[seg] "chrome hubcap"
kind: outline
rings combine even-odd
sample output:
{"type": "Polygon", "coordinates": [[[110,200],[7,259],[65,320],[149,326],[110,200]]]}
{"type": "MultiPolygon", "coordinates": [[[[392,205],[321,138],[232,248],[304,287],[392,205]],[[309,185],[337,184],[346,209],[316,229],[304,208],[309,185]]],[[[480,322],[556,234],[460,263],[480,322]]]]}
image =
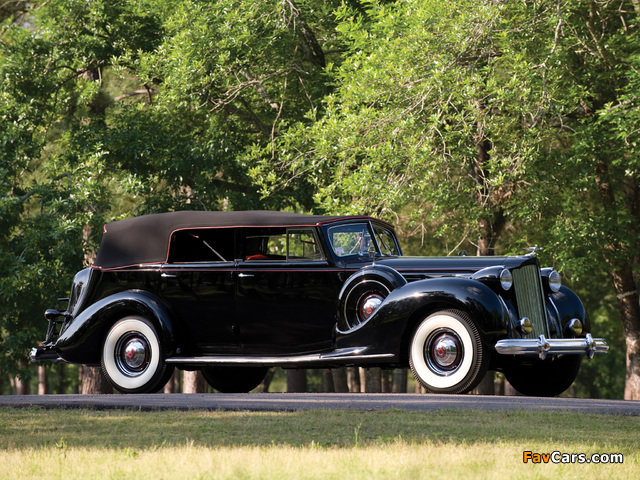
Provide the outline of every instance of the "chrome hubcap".
{"type": "Polygon", "coordinates": [[[441,365],[445,367],[451,366],[455,361],[458,355],[458,349],[455,340],[450,336],[444,335],[436,341],[433,347],[435,360],[441,365]]]}
{"type": "Polygon", "coordinates": [[[437,374],[445,376],[450,375],[460,366],[463,356],[463,349],[461,341],[454,332],[439,330],[434,332],[426,339],[424,355],[426,362],[430,369],[437,374]]]}
{"type": "Polygon", "coordinates": [[[383,297],[377,294],[373,294],[366,297],[362,303],[360,310],[360,313],[363,321],[367,320],[376,311],[383,301],[383,297]]]}
{"type": "Polygon", "coordinates": [[[118,343],[116,351],[116,362],[120,370],[124,373],[130,376],[134,376],[144,371],[149,363],[150,350],[148,342],[144,336],[137,334],[121,339],[118,343]]]}

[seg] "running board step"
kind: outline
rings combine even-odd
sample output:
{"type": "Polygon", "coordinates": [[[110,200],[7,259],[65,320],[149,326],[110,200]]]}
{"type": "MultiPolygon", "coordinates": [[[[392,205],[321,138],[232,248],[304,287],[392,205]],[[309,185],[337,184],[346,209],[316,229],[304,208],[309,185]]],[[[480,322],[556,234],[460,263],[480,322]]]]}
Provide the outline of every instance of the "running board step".
{"type": "Polygon", "coordinates": [[[164,361],[169,364],[180,365],[200,365],[204,366],[211,365],[244,366],[278,366],[282,367],[310,365],[317,364],[328,365],[332,364],[343,365],[370,363],[387,362],[395,357],[394,354],[366,354],[363,348],[345,348],[328,353],[286,356],[247,356],[215,355],[191,357],[169,357],[164,361]]]}

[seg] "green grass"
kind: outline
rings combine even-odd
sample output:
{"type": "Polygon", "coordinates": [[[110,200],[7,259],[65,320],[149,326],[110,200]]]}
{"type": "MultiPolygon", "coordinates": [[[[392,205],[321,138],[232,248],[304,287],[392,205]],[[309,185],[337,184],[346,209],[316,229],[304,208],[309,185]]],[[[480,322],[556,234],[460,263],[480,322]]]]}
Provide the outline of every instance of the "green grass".
{"type": "Polygon", "coordinates": [[[432,478],[437,474],[452,478],[622,478],[637,479],[640,467],[640,417],[603,416],[548,412],[486,412],[464,411],[416,412],[385,411],[365,412],[341,411],[310,411],[285,413],[253,412],[161,411],[153,412],[31,409],[0,409],[0,479],[50,479],[126,478],[147,479],[345,479],[432,478]],[[569,454],[624,453],[624,464],[523,464],[524,450],[540,453],[560,452],[569,454]]]}

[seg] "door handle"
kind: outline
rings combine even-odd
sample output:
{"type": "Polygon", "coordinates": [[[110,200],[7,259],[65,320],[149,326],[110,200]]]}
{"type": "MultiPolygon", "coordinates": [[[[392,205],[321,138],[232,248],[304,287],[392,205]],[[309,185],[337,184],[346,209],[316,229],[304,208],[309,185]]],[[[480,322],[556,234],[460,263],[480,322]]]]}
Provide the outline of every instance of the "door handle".
{"type": "Polygon", "coordinates": [[[170,274],[163,272],[161,275],[162,278],[176,278],[177,276],[178,275],[172,274],[170,274]]]}
{"type": "Polygon", "coordinates": [[[252,278],[255,276],[252,274],[239,273],[238,276],[240,278],[252,278]]]}

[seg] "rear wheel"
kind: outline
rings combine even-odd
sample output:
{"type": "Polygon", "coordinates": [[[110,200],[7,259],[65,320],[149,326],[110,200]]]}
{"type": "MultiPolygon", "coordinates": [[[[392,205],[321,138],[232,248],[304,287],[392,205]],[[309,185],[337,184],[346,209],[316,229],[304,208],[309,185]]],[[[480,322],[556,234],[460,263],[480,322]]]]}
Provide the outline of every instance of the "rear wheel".
{"type": "Polygon", "coordinates": [[[222,393],[246,393],[256,388],[264,379],[268,371],[268,367],[204,367],[201,370],[204,377],[211,387],[222,393]]]}
{"type": "Polygon", "coordinates": [[[516,363],[504,369],[504,374],[507,380],[519,393],[529,396],[551,397],[559,395],[570,387],[577,377],[583,355],[567,355],[562,357],[549,358],[545,360],[530,364],[524,364],[516,363]]]}
{"type": "Polygon", "coordinates": [[[468,315],[461,311],[453,310],[445,310],[431,315],[424,319],[417,328],[413,336],[410,346],[410,366],[416,378],[428,392],[456,394],[469,392],[481,381],[488,368],[489,358],[482,344],[479,332],[468,315]]]}
{"type": "Polygon", "coordinates": [[[173,371],[173,366],[168,366],[164,361],[159,338],[153,325],[142,317],[132,316],[123,318],[115,323],[109,331],[103,344],[101,359],[102,369],[110,383],[119,391],[123,393],[147,393],[154,392],[163,387],[173,371]]]}

